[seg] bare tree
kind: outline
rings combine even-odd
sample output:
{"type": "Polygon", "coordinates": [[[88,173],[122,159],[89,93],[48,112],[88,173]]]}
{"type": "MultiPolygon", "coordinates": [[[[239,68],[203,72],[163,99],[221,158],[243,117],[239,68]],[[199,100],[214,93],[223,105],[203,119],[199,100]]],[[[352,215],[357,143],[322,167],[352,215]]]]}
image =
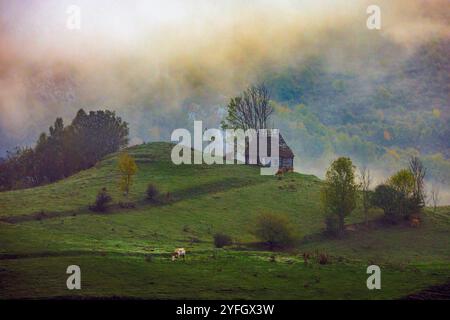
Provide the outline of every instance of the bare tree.
{"type": "Polygon", "coordinates": [[[227,114],[226,121],[222,122],[222,128],[243,129],[245,130],[250,129],[267,129],[268,120],[274,110],[270,102],[270,94],[267,88],[264,84],[250,86],[239,96],[231,99],[227,107],[228,114],[227,114]]]}
{"type": "Polygon", "coordinates": [[[360,186],[362,193],[363,207],[365,219],[366,226],[368,226],[368,211],[370,207],[370,202],[369,195],[370,187],[372,180],[372,178],[370,174],[370,169],[366,168],[368,167],[363,166],[360,170],[360,186]]]}
{"type": "Polygon", "coordinates": [[[424,180],[426,173],[426,169],[421,161],[417,156],[412,156],[409,162],[409,169],[414,177],[414,184],[413,197],[415,200],[416,204],[419,209],[425,206],[426,197],[425,190],[424,180]]]}
{"type": "Polygon", "coordinates": [[[433,183],[431,188],[430,195],[431,201],[433,206],[433,210],[435,213],[438,205],[439,205],[440,197],[440,189],[439,184],[435,183],[433,183]]]}

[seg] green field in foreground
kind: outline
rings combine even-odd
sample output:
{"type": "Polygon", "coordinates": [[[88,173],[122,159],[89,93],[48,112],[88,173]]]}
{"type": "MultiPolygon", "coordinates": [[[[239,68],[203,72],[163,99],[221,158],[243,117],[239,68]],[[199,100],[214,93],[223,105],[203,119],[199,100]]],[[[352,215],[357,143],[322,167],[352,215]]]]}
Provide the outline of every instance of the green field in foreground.
{"type": "MultiPolygon", "coordinates": [[[[241,165],[173,165],[170,160],[171,145],[166,143],[153,143],[130,148],[128,152],[135,157],[139,168],[129,199],[137,205],[135,209],[122,209],[116,204],[124,199],[118,189],[117,155],[110,155],[95,167],[53,184],[31,189],[0,193],[0,298],[44,298],[78,296],[93,297],[239,299],[391,299],[398,298],[450,279],[450,207],[442,207],[435,213],[426,209],[420,228],[401,226],[379,227],[350,232],[342,239],[327,239],[320,235],[324,228],[323,215],[319,202],[320,180],[313,176],[291,173],[280,178],[260,175],[257,167],[241,165]],[[301,241],[292,251],[272,252],[259,249],[251,232],[257,215],[263,212],[288,215],[301,241]],[[115,201],[108,213],[92,213],[88,208],[100,187],[107,187],[115,201]],[[66,287],[66,267],[72,264],[80,265],[82,272],[82,291],[69,291],[66,287]],[[366,267],[375,263],[382,268],[382,290],[370,291],[366,288],[366,267]],[[145,189],[149,182],[156,184],[163,193],[170,192],[172,200],[162,204],[152,204],[145,199],[145,189]],[[301,254],[306,251],[328,253],[331,264],[321,265],[314,261],[305,266],[301,254]],[[223,232],[232,236],[236,244],[225,249],[214,249],[212,237],[215,232],[223,232]],[[186,261],[170,261],[170,254],[178,246],[188,250],[186,261]]],[[[347,225],[363,221],[361,210],[357,209],[347,220],[347,225]]],[[[376,219],[381,213],[375,210],[371,212],[371,219],[376,219]]]]}

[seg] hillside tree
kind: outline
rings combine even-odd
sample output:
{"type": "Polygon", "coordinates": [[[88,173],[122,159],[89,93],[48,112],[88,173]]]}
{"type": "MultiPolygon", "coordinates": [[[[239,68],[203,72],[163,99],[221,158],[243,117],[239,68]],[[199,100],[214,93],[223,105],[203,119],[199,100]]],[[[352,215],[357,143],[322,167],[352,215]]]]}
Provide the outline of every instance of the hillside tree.
{"type": "Polygon", "coordinates": [[[227,107],[227,113],[226,120],[222,122],[222,129],[241,129],[245,130],[250,129],[268,129],[268,121],[274,110],[270,100],[270,94],[268,88],[263,84],[257,84],[249,87],[240,95],[231,99],[227,107]]]}
{"type": "Polygon", "coordinates": [[[437,183],[433,183],[430,192],[430,196],[431,202],[433,206],[433,210],[435,213],[438,205],[439,205],[440,197],[440,188],[438,184],[437,183]]]}
{"type": "Polygon", "coordinates": [[[96,162],[104,156],[117,151],[128,145],[128,135],[129,131],[127,122],[125,122],[112,111],[107,110],[91,111],[87,114],[83,109],[80,109],[71,124],[71,132],[73,136],[72,142],[81,153],[83,165],[87,167],[95,165],[96,162]]]}
{"type": "Polygon", "coordinates": [[[387,184],[397,192],[397,199],[395,203],[397,208],[394,213],[400,216],[404,217],[409,215],[414,209],[416,207],[414,195],[414,191],[415,185],[414,176],[409,169],[402,169],[393,175],[389,178],[387,184]]]}
{"type": "Polygon", "coordinates": [[[393,219],[398,213],[399,202],[401,198],[399,192],[389,185],[385,184],[381,184],[376,187],[373,195],[371,198],[372,205],[381,208],[384,212],[385,216],[389,219],[393,219]]]}
{"type": "Polygon", "coordinates": [[[426,169],[421,161],[418,157],[415,156],[410,159],[409,164],[409,169],[413,177],[414,181],[413,193],[412,198],[415,209],[417,211],[421,209],[425,206],[426,199],[424,179],[426,175],[426,169]]]}
{"type": "Polygon", "coordinates": [[[325,184],[322,190],[322,202],[327,214],[326,222],[328,231],[335,233],[340,234],[344,231],[344,223],[345,217],[349,215],[356,207],[356,200],[358,188],[358,185],[355,180],[355,168],[350,158],[344,157],[340,157],[332,163],[326,174],[325,184]]]}
{"type": "Polygon", "coordinates": [[[120,178],[119,185],[122,192],[127,196],[131,187],[133,183],[133,177],[136,173],[138,168],[135,161],[133,157],[132,157],[127,153],[122,153],[119,159],[118,163],[118,167],[120,174],[120,178]]]}
{"type": "Polygon", "coordinates": [[[370,171],[371,170],[364,166],[360,169],[360,187],[362,194],[362,203],[364,212],[366,227],[368,224],[368,211],[370,207],[370,186],[372,181],[372,177],[371,176],[370,171]]]}

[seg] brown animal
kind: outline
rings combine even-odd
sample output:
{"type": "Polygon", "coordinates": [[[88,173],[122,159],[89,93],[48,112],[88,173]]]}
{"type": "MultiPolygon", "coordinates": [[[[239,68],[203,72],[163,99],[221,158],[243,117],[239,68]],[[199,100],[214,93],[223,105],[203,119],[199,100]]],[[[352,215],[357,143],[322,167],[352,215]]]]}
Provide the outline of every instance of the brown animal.
{"type": "Polygon", "coordinates": [[[410,226],[416,228],[420,226],[420,219],[418,218],[412,218],[410,221],[410,226]]]}

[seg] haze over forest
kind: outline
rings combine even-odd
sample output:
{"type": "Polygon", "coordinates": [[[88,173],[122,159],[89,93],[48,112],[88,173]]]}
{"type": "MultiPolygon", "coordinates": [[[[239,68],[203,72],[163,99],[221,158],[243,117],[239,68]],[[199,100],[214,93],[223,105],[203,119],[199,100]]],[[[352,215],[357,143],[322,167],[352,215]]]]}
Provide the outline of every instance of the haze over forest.
{"type": "Polygon", "coordinates": [[[368,30],[366,9],[373,1],[267,1],[77,1],[35,0],[16,2],[0,0],[0,157],[16,146],[34,145],[40,132],[47,130],[58,115],[69,122],[80,107],[86,110],[112,109],[130,123],[131,142],[169,140],[171,131],[179,127],[192,128],[193,120],[203,120],[206,127],[219,127],[227,101],[251,84],[265,82],[271,91],[276,109],[272,124],[279,128],[296,154],[298,170],[319,174],[337,154],[354,156],[356,163],[370,165],[381,178],[404,164],[411,154],[420,154],[429,169],[429,177],[444,185],[450,181],[449,69],[450,35],[448,1],[377,1],[382,13],[382,30],[368,30]],[[66,10],[69,5],[78,5],[82,11],[81,30],[66,29],[66,10]]]}

